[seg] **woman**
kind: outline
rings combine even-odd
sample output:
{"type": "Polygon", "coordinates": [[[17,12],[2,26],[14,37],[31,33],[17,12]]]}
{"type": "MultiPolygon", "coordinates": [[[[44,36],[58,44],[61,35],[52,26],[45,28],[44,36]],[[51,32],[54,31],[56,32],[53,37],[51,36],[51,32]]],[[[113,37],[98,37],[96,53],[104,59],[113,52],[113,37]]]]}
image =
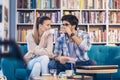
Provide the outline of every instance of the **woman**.
{"type": "Polygon", "coordinates": [[[30,73],[30,78],[32,77],[36,77],[40,76],[40,72],[42,74],[46,74],[48,73],[48,69],[49,57],[52,57],[53,55],[52,51],[53,41],[53,36],[50,32],[51,26],[51,21],[49,17],[45,16],[41,17],[38,17],[36,22],[36,26],[33,28],[33,32],[32,32],[28,34],[26,39],[27,39],[28,52],[24,57],[24,58],[27,63],[27,65],[28,69],[32,70],[31,75],[30,73]]]}

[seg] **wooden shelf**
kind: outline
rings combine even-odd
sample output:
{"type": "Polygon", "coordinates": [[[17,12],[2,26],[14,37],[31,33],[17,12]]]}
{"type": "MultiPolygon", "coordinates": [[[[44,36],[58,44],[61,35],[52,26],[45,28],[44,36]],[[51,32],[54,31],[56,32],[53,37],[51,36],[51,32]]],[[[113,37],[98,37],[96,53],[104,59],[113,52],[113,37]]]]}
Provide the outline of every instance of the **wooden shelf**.
{"type": "MultiPolygon", "coordinates": [[[[98,0],[95,0],[94,5],[93,2],[89,2],[89,0],[77,0],[81,2],[77,2],[76,0],[67,0],[67,3],[66,0],[55,0],[59,2],[58,3],[51,5],[49,5],[49,1],[49,0],[45,2],[45,4],[48,4],[48,5],[45,6],[44,4],[44,0],[43,0],[40,6],[38,8],[38,5],[31,5],[33,3],[31,3],[27,6],[31,7],[32,6],[32,8],[22,8],[25,6],[18,5],[22,7],[17,8],[16,13],[17,15],[17,12],[23,12],[23,15],[26,12],[34,12],[34,17],[30,16],[30,17],[35,18],[35,20],[32,21],[30,21],[34,23],[16,23],[16,26],[23,28],[23,26],[35,26],[36,17],[40,16],[41,15],[46,15],[50,16],[51,20],[54,20],[51,22],[56,22],[51,24],[51,26],[56,28],[60,28],[61,24],[62,24],[61,19],[62,16],[65,15],[71,14],[76,16],[79,20],[78,29],[89,32],[90,34],[90,36],[95,37],[95,32],[97,37],[100,33],[101,31],[101,36],[105,35],[105,42],[96,42],[92,42],[92,44],[97,45],[105,45],[109,44],[109,29],[110,31],[112,26],[112,30],[117,29],[113,27],[116,26],[119,31],[120,29],[118,29],[120,25],[120,23],[108,23],[110,22],[114,22],[115,16],[116,16],[117,19],[118,17],[117,13],[114,13],[114,17],[110,16],[113,15],[112,12],[120,12],[120,9],[114,9],[115,5],[111,7],[110,5],[108,7],[108,4],[110,4],[112,3],[108,3],[109,1],[102,0],[102,2],[98,2],[98,0]],[[113,8],[113,9],[108,8],[110,7],[113,8]],[[95,29],[94,27],[95,25],[95,29]],[[86,1],[88,2],[85,2],[86,1]]],[[[23,44],[25,43],[19,42],[19,44],[23,44]]],[[[116,44],[120,44],[119,42],[116,44]]],[[[112,5],[114,2],[113,0],[112,5]]],[[[51,2],[50,2],[51,4],[53,3],[51,2]]],[[[104,40],[100,38],[102,40],[100,41],[104,40]]],[[[118,22],[117,20],[116,22],[118,22]]],[[[120,37],[119,35],[118,37],[120,37]]],[[[38,3],[39,5],[39,2],[38,3]]]]}

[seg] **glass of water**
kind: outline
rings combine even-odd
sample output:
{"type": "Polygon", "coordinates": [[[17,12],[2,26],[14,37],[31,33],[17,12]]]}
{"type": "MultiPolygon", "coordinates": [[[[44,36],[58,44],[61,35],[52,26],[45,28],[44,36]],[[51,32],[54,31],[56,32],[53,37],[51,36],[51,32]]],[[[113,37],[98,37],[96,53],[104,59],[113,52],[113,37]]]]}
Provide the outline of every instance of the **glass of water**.
{"type": "Polygon", "coordinates": [[[57,72],[57,69],[50,69],[50,73],[52,76],[56,76],[57,72]]]}

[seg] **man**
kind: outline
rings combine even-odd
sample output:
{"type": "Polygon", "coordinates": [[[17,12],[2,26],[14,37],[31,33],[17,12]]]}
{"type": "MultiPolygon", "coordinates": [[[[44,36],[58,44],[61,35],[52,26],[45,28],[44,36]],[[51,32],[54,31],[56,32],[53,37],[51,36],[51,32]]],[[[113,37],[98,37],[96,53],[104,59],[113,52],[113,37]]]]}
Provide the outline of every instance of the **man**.
{"type": "Polygon", "coordinates": [[[80,33],[82,34],[77,34],[78,18],[77,20],[76,16],[72,15],[64,15],[62,18],[62,24],[63,22],[61,30],[63,34],[61,34],[59,38],[57,40],[55,44],[55,48],[54,53],[55,55],[53,59],[55,60],[50,61],[49,65],[48,63],[48,68],[51,69],[57,69],[57,73],[62,72],[60,71],[64,71],[68,69],[74,69],[75,71],[75,67],[72,65],[75,64],[76,66],[87,65],[92,65],[97,64],[94,61],[90,60],[88,56],[87,51],[90,50],[91,47],[90,38],[89,34],[86,32],[80,33]]]}

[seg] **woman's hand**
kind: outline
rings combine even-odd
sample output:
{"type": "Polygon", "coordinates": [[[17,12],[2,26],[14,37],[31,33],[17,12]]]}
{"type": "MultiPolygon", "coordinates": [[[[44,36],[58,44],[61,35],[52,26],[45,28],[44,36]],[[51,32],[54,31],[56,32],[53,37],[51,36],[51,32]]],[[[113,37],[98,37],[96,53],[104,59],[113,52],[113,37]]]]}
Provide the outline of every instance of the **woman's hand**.
{"type": "Polygon", "coordinates": [[[46,31],[42,34],[42,35],[41,39],[45,39],[50,35],[50,31],[48,30],[46,31]]]}
{"type": "Polygon", "coordinates": [[[24,56],[24,59],[27,63],[29,61],[32,55],[34,55],[34,50],[30,50],[32,51],[28,51],[24,56]]]}
{"type": "Polygon", "coordinates": [[[46,44],[47,38],[48,37],[50,33],[49,30],[48,30],[44,32],[41,37],[39,45],[40,47],[45,48],[45,47],[47,43],[46,44]]]}

